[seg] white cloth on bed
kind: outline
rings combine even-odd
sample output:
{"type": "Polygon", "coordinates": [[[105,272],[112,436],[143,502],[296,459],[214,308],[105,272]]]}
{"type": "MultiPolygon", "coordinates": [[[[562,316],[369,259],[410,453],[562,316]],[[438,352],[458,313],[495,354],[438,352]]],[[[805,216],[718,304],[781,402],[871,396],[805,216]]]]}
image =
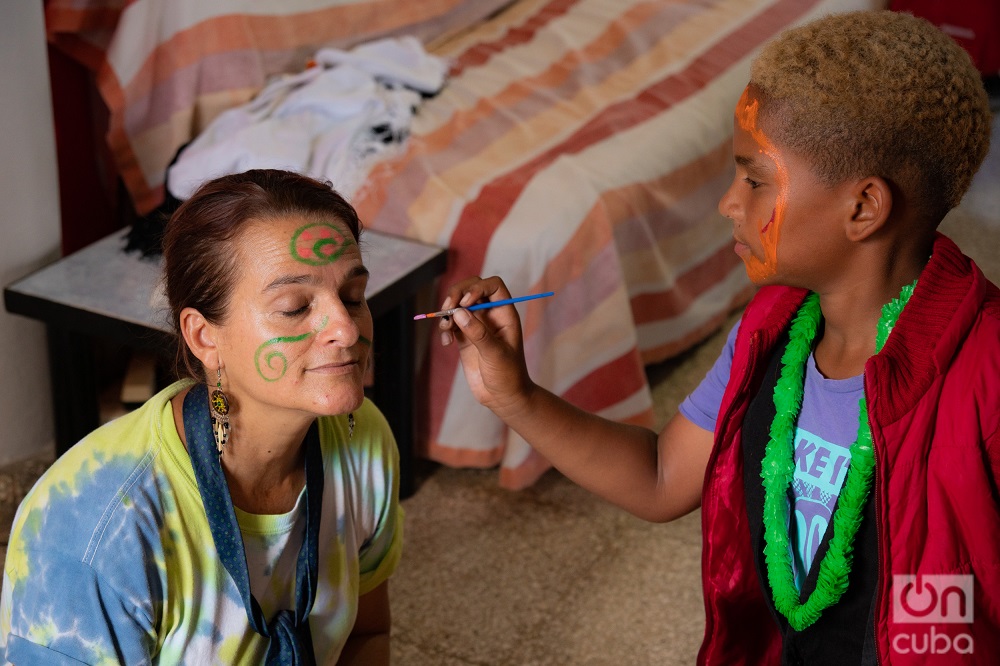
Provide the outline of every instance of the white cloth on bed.
{"type": "Polygon", "coordinates": [[[250,102],[220,114],[178,157],[167,173],[167,187],[174,197],[187,200],[201,184],[216,177],[253,168],[284,168],[329,181],[342,194],[350,197],[376,162],[398,152],[408,136],[413,116],[423,99],[422,94],[435,94],[445,83],[448,61],[426,53],[416,38],[385,39],[363,44],[348,52],[331,49],[320,49],[315,58],[317,65],[297,74],[284,76],[270,83],[250,102]]]}
{"type": "Polygon", "coordinates": [[[325,66],[350,65],[370,74],[377,79],[392,81],[426,94],[434,94],[440,89],[447,71],[447,62],[441,58],[429,56],[425,51],[421,43],[415,37],[407,36],[395,39],[384,39],[361,44],[349,51],[334,49],[322,49],[317,52],[314,59],[318,63],[325,66]]]}

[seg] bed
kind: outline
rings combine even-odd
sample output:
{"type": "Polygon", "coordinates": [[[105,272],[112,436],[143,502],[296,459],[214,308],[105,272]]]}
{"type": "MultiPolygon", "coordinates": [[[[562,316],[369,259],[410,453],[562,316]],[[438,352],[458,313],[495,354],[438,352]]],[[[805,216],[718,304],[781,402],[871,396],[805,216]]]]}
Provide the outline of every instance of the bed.
{"type": "MultiPolygon", "coordinates": [[[[529,370],[536,381],[583,408],[623,422],[652,425],[653,411],[645,367],[684,352],[719,327],[726,315],[747,301],[752,291],[732,246],[730,225],[715,208],[733,173],[730,149],[732,110],[747,79],[750,58],[763,43],[786,27],[826,13],[881,6],[877,0],[533,0],[498,1],[312,0],[202,3],[197,0],[51,0],[45,7],[50,42],[91,69],[108,112],[107,143],[114,165],[139,215],[163,204],[165,172],[178,151],[224,110],[248,102],[276,73],[300,71],[319,46],[350,47],[366,40],[410,33],[451,66],[443,90],[423,102],[400,152],[373,164],[350,195],[367,227],[448,247],[449,268],[430,304],[436,306],[445,287],[467,275],[501,275],[515,295],[554,290],[556,296],[520,305],[529,370]]],[[[454,352],[414,325],[424,351],[419,368],[418,441],[427,457],[454,467],[499,467],[499,484],[514,489],[530,486],[551,466],[471,397],[454,352]]]]}

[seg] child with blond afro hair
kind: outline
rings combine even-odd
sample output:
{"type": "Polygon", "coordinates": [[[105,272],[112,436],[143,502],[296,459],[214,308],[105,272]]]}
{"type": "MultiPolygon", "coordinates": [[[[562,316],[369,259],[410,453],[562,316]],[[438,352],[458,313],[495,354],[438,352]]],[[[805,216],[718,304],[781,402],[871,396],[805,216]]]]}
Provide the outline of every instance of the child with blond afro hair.
{"type": "MultiPolygon", "coordinates": [[[[982,82],[965,51],[929,22],[901,13],[874,11],[831,15],[788,31],[766,46],[752,65],[750,81],[735,109],[733,151],[737,174],[718,207],[733,223],[735,247],[758,289],[711,371],[659,434],[581,411],[531,381],[525,366],[520,321],[513,306],[456,313],[441,323],[443,344],[456,343],[472,392],[569,478],[642,518],[666,522],[702,506],[706,631],[699,664],[827,664],[996,663],[1000,640],[1000,291],[953,242],[936,231],[944,215],[960,201],[988,150],[991,115],[982,82]]],[[[474,278],[451,287],[442,309],[510,297],[501,278],[474,278]]]]}

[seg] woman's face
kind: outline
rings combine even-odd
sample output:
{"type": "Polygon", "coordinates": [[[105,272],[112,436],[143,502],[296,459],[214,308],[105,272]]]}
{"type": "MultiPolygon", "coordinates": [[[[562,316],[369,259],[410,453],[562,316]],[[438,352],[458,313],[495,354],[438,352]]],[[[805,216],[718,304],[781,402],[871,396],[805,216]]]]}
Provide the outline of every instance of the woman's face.
{"type": "MultiPolygon", "coordinates": [[[[257,406],[301,411],[310,415],[343,414],[359,407],[364,397],[363,384],[370,355],[374,324],[364,296],[369,274],[362,262],[361,252],[347,225],[336,219],[289,217],[249,222],[233,244],[237,257],[234,291],[225,323],[216,328],[216,339],[223,370],[223,387],[241,410],[257,406]]],[[[215,377],[214,368],[206,368],[210,383],[215,377]]]]}
{"type": "Polygon", "coordinates": [[[823,271],[837,266],[844,236],[839,232],[844,221],[843,211],[851,209],[848,184],[831,187],[823,183],[815,174],[812,164],[801,156],[775,145],[759,122],[760,100],[752,86],[748,86],[736,107],[733,144],[736,174],[733,182],[718,204],[720,212],[734,222],[735,252],[743,259],[749,277],[755,284],[778,283],[813,288],[828,277],[823,271]]]}

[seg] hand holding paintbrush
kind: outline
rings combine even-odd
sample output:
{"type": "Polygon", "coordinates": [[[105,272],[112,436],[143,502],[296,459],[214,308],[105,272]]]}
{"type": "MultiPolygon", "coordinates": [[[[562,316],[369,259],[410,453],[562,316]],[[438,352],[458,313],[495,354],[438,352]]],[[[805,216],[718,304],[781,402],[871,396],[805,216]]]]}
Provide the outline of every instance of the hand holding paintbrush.
{"type": "MultiPolygon", "coordinates": [[[[512,298],[508,298],[500,300],[474,304],[465,308],[470,311],[493,308],[494,307],[547,297],[554,295],[554,292],[548,292],[512,298]]],[[[429,313],[416,315],[413,319],[418,320],[433,318],[447,318],[454,314],[459,308],[451,308],[445,310],[429,313]]]]}
{"type": "Polygon", "coordinates": [[[535,387],[529,377],[524,356],[520,318],[516,308],[499,306],[552,296],[553,291],[513,298],[499,276],[484,279],[472,278],[463,281],[450,288],[441,311],[418,316],[417,318],[437,318],[443,345],[457,344],[466,380],[477,400],[499,414],[512,407],[523,402],[535,387]]]}

